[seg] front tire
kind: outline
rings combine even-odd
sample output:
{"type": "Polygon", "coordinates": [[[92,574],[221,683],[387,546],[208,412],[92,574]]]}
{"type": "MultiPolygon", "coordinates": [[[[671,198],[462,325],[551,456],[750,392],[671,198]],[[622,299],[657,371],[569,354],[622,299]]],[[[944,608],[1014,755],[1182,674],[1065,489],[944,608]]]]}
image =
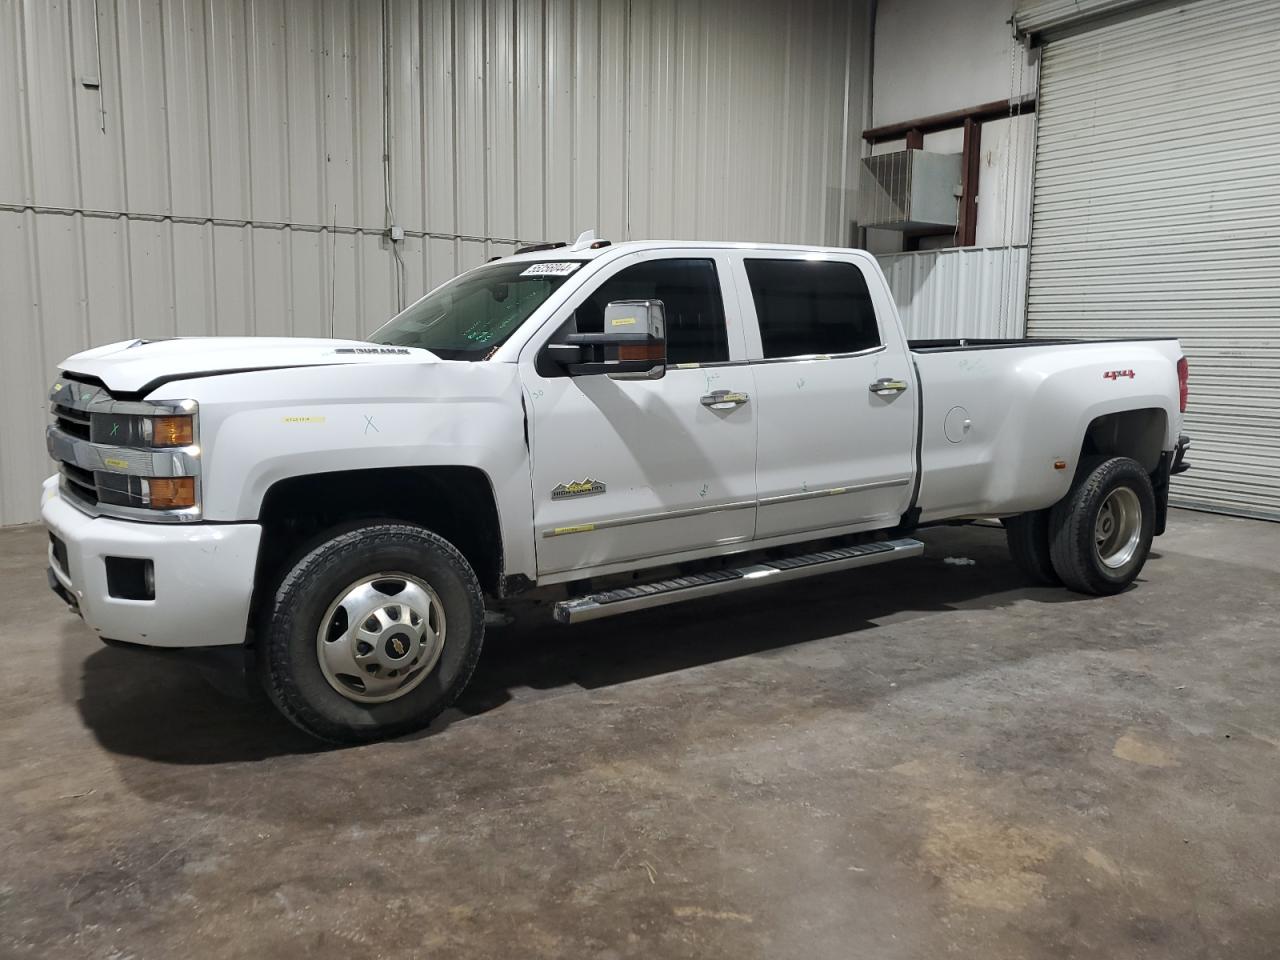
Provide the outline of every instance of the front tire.
{"type": "Polygon", "coordinates": [[[264,615],[262,656],[268,693],[279,710],[293,723],[317,738],[338,743],[362,742],[400,735],[426,726],[455,700],[471,677],[483,644],[484,610],[482,591],[473,570],[458,550],[438,535],[414,525],[388,522],[367,525],[334,536],[305,554],[283,579],[264,615]]]}
{"type": "Polygon", "coordinates": [[[1154,533],[1155,499],[1150,477],[1140,464],[1130,458],[1116,457],[1099,462],[1080,477],[1065,498],[1052,508],[1050,516],[1050,552],[1054,570],[1069,589],[1085,594],[1106,595],[1121,592],[1136,578],[1146,562],[1154,533]]]}

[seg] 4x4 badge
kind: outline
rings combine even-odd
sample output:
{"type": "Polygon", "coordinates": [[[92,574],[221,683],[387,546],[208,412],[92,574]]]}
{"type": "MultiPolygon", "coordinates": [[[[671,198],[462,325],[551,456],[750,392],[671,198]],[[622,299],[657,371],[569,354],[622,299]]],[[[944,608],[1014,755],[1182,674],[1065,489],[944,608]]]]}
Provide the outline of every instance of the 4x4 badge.
{"type": "Polygon", "coordinates": [[[606,484],[588,477],[581,481],[558,484],[551,492],[552,501],[601,494],[606,492],[606,484]]]}

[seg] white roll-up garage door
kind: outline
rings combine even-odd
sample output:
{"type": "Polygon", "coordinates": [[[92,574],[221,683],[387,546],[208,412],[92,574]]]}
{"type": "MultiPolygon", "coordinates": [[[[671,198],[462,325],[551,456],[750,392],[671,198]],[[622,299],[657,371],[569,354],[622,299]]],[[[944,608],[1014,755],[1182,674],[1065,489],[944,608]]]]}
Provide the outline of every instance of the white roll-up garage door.
{"type": "Polygon", "coordinates": [[[1178,336],[1190,361],[1191,395],[1185,430],[1192,435],[1191,471],[1174,481],[1173,502],[1231,513],[1280,519],[1280,3],[1275,0],[1196,0],[1178,5],[1160,5],[1047,40],[1043,51],[1028,301],[1028,335],[1077,337],[1178,336]]]}

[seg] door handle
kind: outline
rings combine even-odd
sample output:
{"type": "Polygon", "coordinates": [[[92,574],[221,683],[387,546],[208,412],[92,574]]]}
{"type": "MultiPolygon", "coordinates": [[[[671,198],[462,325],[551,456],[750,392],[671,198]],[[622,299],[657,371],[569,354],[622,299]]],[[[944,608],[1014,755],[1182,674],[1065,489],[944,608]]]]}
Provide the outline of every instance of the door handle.
{"type": "Polygon", "coordinates": [[[702,396],[700,400],[701,404],[707,408],[720,410],[731,409],[749,402],[749,394],[721,389],[702,396]]]}
{"type": "Polygon", "coordinates": [[[879,396],[892,396],[903,392],[908,389],[908,385],[905,381],[895,378],[887,377],[883,377],[869,384],[869,391],[879,396]]]}

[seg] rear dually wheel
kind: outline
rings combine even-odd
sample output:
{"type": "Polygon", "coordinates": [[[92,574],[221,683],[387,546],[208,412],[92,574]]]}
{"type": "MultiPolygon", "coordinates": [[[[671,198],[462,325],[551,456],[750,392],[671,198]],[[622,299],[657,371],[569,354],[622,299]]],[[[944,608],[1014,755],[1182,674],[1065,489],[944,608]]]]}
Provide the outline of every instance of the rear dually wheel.
{"type": "Polygon", "coordinates": [[[1006,518],[1004,523],[1009,551],[1015,563],[1028,579],[1035,584],[1055,586],[1062,583],[1053,567],[1049,542],[1049,520],[1050,510],[1044,509],[1006,518]]]}
{"type": "Polygon", "coordinates": [[[1049,522],[1050,552],[1054,570],[1068,588],[1083,593],[1099,595],[1118,593],[1134,581],[1145,564],[1154,534],[1155,498],[1149,475],[1138,462],[1130,458],[1115,457],[1085,465],[1068,495],[1051,509],[1049,522]]]}

